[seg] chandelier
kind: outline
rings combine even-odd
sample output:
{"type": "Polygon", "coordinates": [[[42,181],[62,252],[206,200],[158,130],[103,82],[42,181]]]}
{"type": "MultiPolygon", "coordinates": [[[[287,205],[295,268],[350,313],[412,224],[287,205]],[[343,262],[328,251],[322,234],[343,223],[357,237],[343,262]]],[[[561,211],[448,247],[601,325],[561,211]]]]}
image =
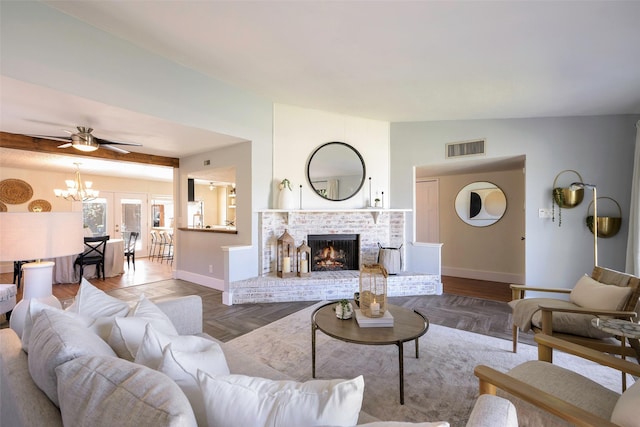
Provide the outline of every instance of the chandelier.
{"type": "Polygon", "coordinates": [[[68,200],[77,201],[90,201],[96,199],[100,191],[92,189],[92,182],[88,181],[82,182],[80,172],[79,163],[73,163],[76,165],[75,180],[66,180],[65,183],[67,187],[67,190],[58,189],[54,189],[55,197],[61,197],[68,200]]]}

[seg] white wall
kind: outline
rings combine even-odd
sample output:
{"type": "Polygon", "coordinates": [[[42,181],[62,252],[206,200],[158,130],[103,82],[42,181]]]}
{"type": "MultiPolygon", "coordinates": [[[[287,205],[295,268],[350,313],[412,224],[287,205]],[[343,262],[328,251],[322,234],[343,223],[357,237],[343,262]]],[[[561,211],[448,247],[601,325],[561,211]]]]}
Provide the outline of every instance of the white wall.
{"type": "Polygon", "coordinates": [[[590,272],[593,267],[593,235],[583,226],[590,194],[586,191],[585,202],[576,208],[563,211],[563,224],[561,228],[550,220],[538,218],[538,208],[551,208],[551,192],[554,178],[561,171],[567,169],[578,170],[586,182],[598,184],[598,196],[609,196],[618,201],[624,213],[622,229],[615,237],[599,240],[599,265],[620,270],[624,270],[635,133],[635,123],[640,118],[636,115],[550,118],[397,123],[391,124],[391,191],[394,195],[392,208],[411,208],[413,204],[413,166],[461,163],[473,160],[445,160],[444,156],[446,143],[482,138],[487,140],[487,158],[499,158],[526,155],[527,168],[525,185],[526,257],[526,283],[535,286],[558,286],[571,287],[582,274],[590,272]]]}
{"type": "Polygon", "coordinates": [[[373,196],[376,191],[384,191],[386,207],[389,207],[389,122],[372,120],[280,104],[274,104],[273,179],[271,183],[272,207],[277,209],[278,185],[285,178],[290,180],[297,208],[299,204],[300,185],[302,185],[302,201],[303,209],[321,208],[326,209],[339,209],[362,208],[368,205],[369,193],[368,177],[371,177],[373,196]],[[325,143],[334,141],[345,142],[359,151],[365,163],[366,171],[365,183],[356,196],[344,201],[329,201],[317,195],[308,182],[306,172],[306,166],[310,156],[317,147],[325,143]]]}

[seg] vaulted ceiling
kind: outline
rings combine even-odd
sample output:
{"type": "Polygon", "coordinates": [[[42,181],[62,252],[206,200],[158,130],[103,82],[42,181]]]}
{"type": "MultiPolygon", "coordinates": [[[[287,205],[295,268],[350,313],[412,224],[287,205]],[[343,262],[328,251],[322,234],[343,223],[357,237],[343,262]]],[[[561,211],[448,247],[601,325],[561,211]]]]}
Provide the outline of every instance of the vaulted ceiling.
{"type": "MultiPolygon", "coordinates": [[[[156,54],[224,82],[277,102],[390,122],[618,114],[640,114],[640,58],[638,54],[640,1],[213,1],[164,1],[148,2],[98,1],[45,1],[44,4],[156,54]]],[[[59,108],[61,94],[2,76],[0,131],[34,134],[57,134],[76,125],[79,117],[98,123],[95,134],[108,139],[142,142],[139,152],[175,157],[191,154],[214,142],[221,146],[239,141],[231,136],[190,128],[75,97],[66,101],[64,110],[59,108]],[[179,133],[184,138],[164,138],[179,133]]]]}

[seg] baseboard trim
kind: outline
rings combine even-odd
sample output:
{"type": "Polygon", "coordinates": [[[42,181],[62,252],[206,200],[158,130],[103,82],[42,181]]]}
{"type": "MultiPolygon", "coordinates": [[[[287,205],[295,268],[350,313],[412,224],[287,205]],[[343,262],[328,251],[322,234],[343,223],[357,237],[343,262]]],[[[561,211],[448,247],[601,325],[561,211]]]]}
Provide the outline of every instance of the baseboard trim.
{"type": "Polygon", "coordinates": [[[175,275],[176,278],[179,279],[192,282],[203,286],[222,291],[224,291],[224,280],[210,277],[185,271],[181,270],[176,270],[175,275]]]}
{"type": "Polygon", "coordinates": [[[523,274],[510,273],[487,271],[442,266],[442,276],[448,276],[480,280],[508,283],[514,283],[521,284],[525,283],[525,278],[523,274]]]}

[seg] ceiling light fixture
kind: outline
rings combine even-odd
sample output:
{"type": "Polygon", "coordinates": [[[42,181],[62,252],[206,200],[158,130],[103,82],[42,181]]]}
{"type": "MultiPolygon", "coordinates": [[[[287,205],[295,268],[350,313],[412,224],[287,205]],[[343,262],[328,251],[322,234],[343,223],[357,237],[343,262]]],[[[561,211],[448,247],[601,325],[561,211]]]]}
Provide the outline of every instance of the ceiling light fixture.
{"type": "Polygon", "coordinates": [[[209,189],[211,191],[212,191],[216,188],[213,184],[213,182],[210,182],[209,189]]]}
{"type": "Polygon", "coordinates": [[[80,163],[73,163],[76,165],[75,180],[66,180],[67,190],[58,189],[54,189],[55,197],[61,197],[68,200],[77,201],[90,201],[96,199],[100,191],[92,189],[92,182],[88,181],[82,182],[79,167],[80,163]]]}
{"type": "Polygon", "coordinates": [[[79,133],[73,134],[71,136],[71,143],[74,148],[81,151],[85,152],[89,152],[97,150],[100,146],[91,133],[93,130],[92,128],[78,127],[79,133]]]}

